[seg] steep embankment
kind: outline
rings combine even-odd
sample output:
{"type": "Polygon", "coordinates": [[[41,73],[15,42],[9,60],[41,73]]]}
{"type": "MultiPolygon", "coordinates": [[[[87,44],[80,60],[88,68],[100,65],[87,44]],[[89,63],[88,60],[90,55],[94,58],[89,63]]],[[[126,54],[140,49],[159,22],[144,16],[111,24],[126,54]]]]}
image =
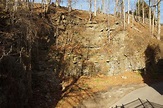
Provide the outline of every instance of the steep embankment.
{"type": "Polygon", "coordinates": [[[51,45],[55,43],[54,33],[56,29],[48,20],[48,19],[37,14],[33,13],[29,10],[20,8],[17,12],[13,12],[10,9],[7,13],[2,6],[1,8],[0,17],[0,84],[0,108],[21,108],[28,107],[43,108],[48,107],[55,104],[52,100],[59,100],[61,89],[60,81],[59,80],[52,71],[53,69],[52,63],[48,60],[50,59],[48,55],[49,50],[51,45]]]}
{"type": "MultiPolygon", "coordinates": [[[[130,23],[124,31],[123,29],[123,25],[121,20],[111,15],[107,16],[103,14],[100,14],[91,21],[88,21],[89,17],[88,13],[83,11],[75,10],[70,14],[66,12],[60,11],[56,11],[60,17],[58,17],[60,23],[58,23],[58,28],[65,31],[57,37],[57,44],[52,46],[52,51],[55,49],[61,49],[63,55],[62,62],[65,65],[62,65],[61,75],[70,76],[79,76],[81,75],[90,76],[98,74],[113,75],[119,74],[125,72],[141,71],[142,72],[146,70],[146,69],[151,72],[151,67],[147,65],[150,63],[152,64],[152,68],[156,66],[157,60],[161,59],[159,55],[157,55],[159,47],[157,47],[161,42],[154,38],[156,37],[150,35],[149,31],[148,24],[143,24],[135,21],[130,23]],[[110,25],[108,28],[108,21],[110,21],[110,25]]],[[[132,84],[145,82],[148,80],[143,78],[145,76],[141,77],[141,74],[134,73],[128,76],[124,75],[116,76],[112,78],[106,78],[102,76],[101,78],[89,79],[80,78],[73,82],[71,87],[69,86],[71,81],[69,82],[62,82],[62,87],[68,87],[67,89],[63,89],[64,93],[63,94],[63,99],[58,103],[57,107],[72,107],[80,102],[80,100],[89,97],[93,96],[97,92],[106,89],[111,86],[125,84],[132,84]],[[112,80],[117,77],[118,77],[116,81],[112,80]]],[[[54,54],[52,53],[51,57],[53,58],[54,54]]],[[[52,15],[52,17],[56,15],[52,15]]]]}
{"type": "Polygon", "coordinates": [[[161,56],[157,56],[159,51],[155,50],[159,41],[148,34],[148,26],[134,21],[133,24],[128,24],[126,30],[123,30],[123,25],[121,20],[111,15],[108,16],[100,13],[89,22],[89,13],[85,11],[73,10],[69,13],[67,8],[63,7],[55,7],[51,5],[46,14],[37,10],[41,8],[39,6],[32,11],[21,8],[14,12],[10,9],[8,13],[5,10],[1,11],[0,34],[1,43],[0,52],[0,80],[2,84],[0,87],[0,107],[26,107],[45,108],[50,106],[54,106],[62,107],[64,101],[70,94],[73,98],[79,93],[79,98],[77,102],[69,106],[71,107],[79,102],[81,98],[82,92],[88,95],[82,95],[87,97],[91,94],[92,95],[97,92],[102,90],[106,90],[109,85],[114,86],[111,84],[119,85],[124,81],[127,85],[129,81],[133,83],[142,82],[142,78],[135,73],[134,74],[135,77],[129,80],[130,72],[128,77],[122,75],[121,73],[128,71],[128,72],[133,71],[144,70],[144,68],[151,70],[146,58],[149,58],[149,61],[152,62],[152,66],[155,67],[161,56]],[[102,75],[114,75],[119,74],[121,75],[114,77],[107,77],[102,75]],[[94,77],[95,79],[88,77],[96,75],[100,75],[101,78],[94,77]],[[124,80],[121,82],[117,82],[116,78],[124,80]],[[94,86],[94,82],[97,82],[98,87],[94,86]],[[88,76],[86,77],[80,77],[82,76],[88,76]],[[71,94],[75,92],[75,95],[71,94]],[[125,80],[127,77],[128,81],[125,80]]]}
{"type": "MultiPolygon", "coordinates": [[[[88,21],[88,13],[83,11],[74,10],[71,14],[61,11],[57,11],[60,16],[59,18],[58,29],[64,30],[57,38],[57,45],[52,46],[55,47],[64,49],[64,60],[69,62],[67,69],[65,73],[73,75],[93,75],[99,73],[110,75],[114,75],[123,72],[129,71],[144,70],[146,66],[146,57],[145,52],[149,44],[154,45],[155,48],[159,42],[154,37],[150,35],[148,25],[137,22],[132,22],[128,24],[126,30],[123,30],[123,25],[121,20],[111,15],[107,16],[103,14],[100,14],[91,21],[88,21]],[[83,70],[77,70],[81,68],[83,70]]],[[[52,19],[56,14],[52,15],[51,15],[52,19]]],[[[51,20],[54,21],[55,18],[51,20]]]]}

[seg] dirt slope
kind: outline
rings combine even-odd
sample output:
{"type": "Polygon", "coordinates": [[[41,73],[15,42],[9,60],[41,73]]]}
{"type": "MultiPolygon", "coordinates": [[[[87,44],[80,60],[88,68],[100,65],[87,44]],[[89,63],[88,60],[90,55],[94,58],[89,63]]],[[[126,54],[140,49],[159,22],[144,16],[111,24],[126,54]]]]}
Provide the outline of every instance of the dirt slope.
{"type": "MultiPolygon", "coordinates": [[[[98,76],[94,77],[83,77],[79,78],[77,82],[68,90],[64,96],[57,105],[58,108],[62,108],[66,107],[70,108],[78,105],[83,99],[87,98],[91,98],[97,93],[101,91],[107,91],[109,88],[116,87],[118,84],[120,89],[123,86],[127,87],[127,85],[136,85],[137,87],[130,86],[127,88],[133,88],[121,95],[118,95],[113,98],[109,99],[121,98],[118,96],[122,96],[126,93],[140,87],[139,84],[144,84],[144,82],[153,82],[152,79],[145,78],[139,73],[134,73],[130,71],[138,71],[146,67],[145,56],[146,58],[145,52],[148,45],[157,45],[157,43],[161,43],[153,36],[150,36],[148,24],[144,24],[137,22],[130,23],[127,27],[125,31],[123,29],[121,20],[111,15],[109,16],[111,34],[110,32],[110,43],[108,37],[108,25],[107,20],[108,22],[108,17],[104,14],[100,14],[95,17],[92,22],[86,21],[90,18],[88,18],[88,12],[75,10],[73,12],[76,18],[80,18],[83,23],[79,23],[79,25],[74,25],[70,30],[66,29],[67,33],[71,33],[75,32],[75,35],[70,34],[74,38],[69,42],[73,42],[76,44],[68,44],[69,48],[74,46],[78,43],[83,47],[77,47],[78,53],[68,52],[68,55],[73,57],[71,62],[76,64],[69,64],[69,66],[71,71],[74,75],[79,72],[75,70],[73,66],[82,63],[77,59],[83,57],[86,64],[86,66],[83,71],[82,75],[93,75],[98,73],[98,76]],[[120,75],[108,77],[104,75],[114,75],[119,73],[120,75]],[[121,74],[126,71],[127,73],[121,74]],[[76,14],[79,12],[81,14],[76,14]],[[71,70],[73,68],[74,70],[71,70]]],[[[65,82],[64,81],[63,86],[70,85],[65,82]]],[[[67,55],[64,59],[66,60],[67,55]]],[[[69,83],[72,81],[71,79],[69,83]]],[[[62,41],[58,42],[61,43],[62,41]]]]}
{"type": "Polygon", "coordinates": [[[146,58],[149,57],[150,64],[152,62],[152,68],[157,66],[157,63],[160,59],[157,49],[158,43],[162,42],[149,35],[148,28],[148,24],[144,24],[137,22],[130,23],[124,31],[122,20],[112,15],[108,15],[100,13],[89,22],[89,15],[88,11],[74,10],[69,14],[67,7],[55,7],[51,5],[46,15],[38,6],[35,7],[33,12],[25,9],[21,9],[11,15],[8,12],[2,11],[0,19],[0,40],[1,38],[0,57],[4,58],[0,62],[0,79],[3,84],[0,88],[1,93],[0,100],[0,106],[8,106],[7,100],[10,100],[9,104],[10,108],[12,105],[19,106],[19,102],[22,106],[40,108],[54,107],[63,108],[68,108],[77,107],[82,100],[93,96],[102,91],[107,91],[109,88],[118,86],[120,87],[135,84],[141,84],[144,82],[154,81],[143,76],[142,73],[145,69],[151,70],[146,58]],[[4,50],[10,53],[4,57],[2,57],[4,50]],[[18,100],[14,99],[18,96],[18,100]],[[16,87],[19,89],[12,89],[16,87]]]}

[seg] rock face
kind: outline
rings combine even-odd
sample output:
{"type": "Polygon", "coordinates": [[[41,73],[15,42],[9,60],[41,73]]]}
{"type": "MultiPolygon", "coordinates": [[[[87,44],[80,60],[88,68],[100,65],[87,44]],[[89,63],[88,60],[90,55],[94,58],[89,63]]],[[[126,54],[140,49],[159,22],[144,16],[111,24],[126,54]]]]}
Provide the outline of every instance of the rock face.
{"type": "MultiPolygon", "coordinates": [[[[107,26],[105,23],[100,23],[102,24],[87,24],[90,25],[85,27],[87,27],[85,31],[85,33],[87,33],[86,37],[83,32],[82,36],[83,34],[85,37],[86,38],[90,39],[89,43],[85,42],[87,41],[82,42],[86,45],[89,45],[89,59],[88,61],[92,62],[94,64],[95,68],[96,71],[101,72],[108,75],[112,75],[127,71],[132,71],[142,69],[146,68],[145,67],[145,56],[144,52],[146,49],[148,42],[144,42],[146,41],[140,36],[134,35],[136,36],[129,36],[129,33],[126,31],[112,31],[110,35],[111,39],[109,43],[109,40],[107,26]]],[[[116,23],[110,30],[118,29],[119,26],[116,23]]]]}
{"type": "MultiPolygon", "coordinates": [[[[57,40],[56,38],[57,47],[65,49],[64,54],[63,53],[65,66],[63,72],[64,73],[68,75],[90,75],[94,74],[101,73],[108,75],[112,75],[127,71],[133,71],[145,69],[146,65],[146,57],[145,52],[147,47],[149,43],[150,38],[146,40],[145,36],[142,36],[141,31],[135,27],[128,27],[127,31],[122,29],[122,23],[120,22],[116,22],[109,27],[105,21],[98,22],[96,21],[89,22],[85,22],[85,19],[80,18],[76,15],[77,16],[73,15],[73,20],[71,19],[71,15],[64,14],[64,19],[60,19],[59,24],[58,22],[58,27],[63,26],[62,20],[66,20],[64,24],[64,31],[58,35],[57,40]],[[130,33],[133,32],[135,33],[130,33]]],[[[52,15],[51,18],[53,18],[52,15]]],[[[53,19],[52,20],[54,23],[53,19]]]]}
{"type": "MultiPolygon", "coordinates": [[[[80,72],[78,71],[72,72],[73,71],[77,69],[72,68],[67,70],[71,70],[71,74],[72,73],[77,74],[75,73],[84,73],[81,75],[91,75],[91,73],[102,73],[108,75],[112,75],[127,71],[132,71],[137,70],[144,69],[146,65],[145,62],[145,55],[144,53],[148,44],[148,41],[147,41],[142,37],[138,35],[130,36],[127,30],[125,32],[124,30],[120,31],[115,29],[120,29],[121,25],[117,25],[121,23],[115,23],[110,29],[108,28],[106,23],[103,22],[99,23],[93,23],[83,24],[82,27],[86,29],[79,31],[75,31],[75,29],[80,29],[80,27],[79,26],[75,26],[70,29],[73,29],[74,31],[67,29],[66,33],[75,32],[76,34],[77,35],[73,35],[73,40],[71,40],[71,42],[76,41],[76,43],[80,43],[80,47],[81,53],[79,54],[75,54],[67,50],[67,54],[64,55],[67,57],[69,56],[70,63],[68,68],[72,67],[76,67],[81,69],[80,72]],[[73,59],[70,60],[71,56],[73,59]],[[83,63],[85,64],[80,64],[83,63]]],[[[62,40],[58,38],[59,43],[63,43],[63,41],[62,40]]],[[[63,39],[63,34],[60,38],[62,37],[63,39]]]]}
{"type": "Polygon", "coordinates": [[[124,31],[117,34],[113,37],[112,42],[113,44],[109,47],[111,47],[112,51],[109,57],[109,60],[108,64],[110,68],[108,69],[108,73],[109,75],[113,75],[121,72],[128,71],[132,71],[141,69],[145,68],[145,59],[144,52],[146,48],[146,45],[142,39],[135,39],[139,37],[129,37],[129,36],[127,32],[128,31],[124,31]]]}
{"type": "Polygon", "coordinates": [[[56,44],[52,46],[56,49],[50,53],[51,57],[58,62],[55,64],[62,63],[57,67],[60,67],[61,72],[68,76],[77,75],[77,76],[84,75],[93,75],[98,73],[102,73],[108,75],[112,75],[127,71],[133,71],[145,69],[146,65],[146,57],[145,52],[149,43],[152,38],[146,38],[141,30],[143,26],[139,24],[135,26],[129,25],[127,29],[123,30],[121,21],[114,21],[109,28],[105,17],[104,20],[100,20],[94,19],[93,21],[89,21],[84,17],[80,16],[78,12],[71,13],[67,13],[65,9],[59,8],[63,11],[55,11],[54,10],[55,14],[49,14],[49,19],[56,28],[57,28],[55,32],[56,44]],[[56,60],[56,58],[62,58],[62,62],[60,59],[56,60]],[[59,55],[58,57],[57,52],[59,55]]]}
{"type": "MultiPolygon", "coordinates": [[[[93,21],[89,21],[84,17],[80,16],[77,12],[71,13],[66,13],[64,9],[61,11],[55,11],[55,14],[50,14],[49,18],[54,24],[58,28],[56,32],[56,45],[53,46],[57,48],[56,49],[62,56],[62,62],[60,60],[56,62],[62,63],[59,66],[62,70],[61,71],[67,76],[93,75],[99,73],[107,75],[114,75],[122,72],[129,71],[145,70],[147,65],[147,59],[150,54],[146,55],[145,52],[148,48],[148,44],[153,40],[155,40],[150,37],[146,38],[143,33],[145,31],[140,30],[145,27],[140,24],[134,25],[133,26],[129,25],[125,31],[122,27],[123,26],[121,21],[114,21],[109,28],[105,17],[104,20],[100,20],[94,19],[93,21]]],[[[56,52],[51,53],[51,58],[56,58],[56,52]]],[[[149,28],[144,28],[147,29],[149,28]]]]}

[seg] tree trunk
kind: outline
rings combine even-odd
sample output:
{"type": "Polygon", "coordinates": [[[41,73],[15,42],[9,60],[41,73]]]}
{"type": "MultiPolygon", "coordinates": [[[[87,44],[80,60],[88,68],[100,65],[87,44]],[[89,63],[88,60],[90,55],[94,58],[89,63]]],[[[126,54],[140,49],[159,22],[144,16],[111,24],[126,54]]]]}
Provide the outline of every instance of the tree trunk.
{"type": "Polygon", "coordinates": [[[151,34],[151,9],[150,4],[150,0],[149,1],[149,26],[150,36],[151,34]]]}
{"type": "Polygon", "coordinates": [[[56,0],[56,1],[55,3],[58,8],[60,5],[60,0],[56,0]]]}
{"type": "Polygon", "coordinates": [[[120,7],[119,5],[120,9],[120,18],[123,19],[123,0],[118,1],[120,2],[120,7]]]}
{"type": "Polygon", "coordinates": [[[97,0],[94,0],[94,16],[98,15],[97,14],[96,12],[97,8],[96,10],[97,3],[97,0]]]}
{"type": "Polygon", "coordinates": [[[157,18],[158,16],[157,21],[158,31],[157,35],[157,39],[160,40],[160,33],[161,31],[160,26],[161,28],[160,21],[160,2],[162,1],[158,0],[157,0],[158,4],[157,9],[158,11],[157,16],[158,14],[157,18]]]}
{"type": "Polygon", "coordinates": [[[142,0],[142,12],[143,22],[143,24],[145,19],[144,12],[144,0],[142,0]]]}
{"type": "Polygon", "coordinates": [[[17,11],[18,1],[19,0],[14,0],[14,5],[13,10],[16,11],[17,11]]]}
{"type": "Polygon", "coordinates": [[[121,19],[122,17],[122,0],[118,0],[118,5],[117,3],[118,8],[117,6],[118,10],[118,14],[121,19]]]}
{"type": "Polygon", "coordinates": [[[72,5],[72,0],[68,0],[68,12],[71,12],[72,8],[71,3],[72,5]]]}
{"type": "Polygon", "coordinates": [[[155,4],[156,6],[156,0],[153,0],[152,4],[153,6],[153,10],[151,11],[153,11],[152,24],[152,35],[154,35],[155,27],[155,18],[156,8],[155,4]]]}
{"type": "Polygon", "coordinates": [[[90,16],[89,21],[93,20],[92,19],[92,0],[89,0],[89,10],[90,16]]]}
{"type": "Polygon", "coordinates": [[[123,16],[123,21],[124,31],[126,29],[125,18],[126,18],[125,15],[125,4],[124,0],[122,2],[122,10],[123,14],[122,12],[123,16]]]}
{"type": "Polygon", "coordinates": [[[140,21],[140,0],[138,0],[138,5],[137,3],[138,7],[137,5],[138,9],[138,21],[140,21]]]}
{"type": "Polygon", "coordinates": [[[102,12],[105,13],[105,0],[102,0],[102,12]]]}
{"type": "Polygon", "coordinates": [[[152,24],[152,35],[154,35],[154,31],[155,23],[154,25],[155,19],[155,7],[154,7],[153,11],[152,24]]]}
{"type": "Polygon", "coordinates": [[[108,5],[107,14],[108,12],[107,17],[108,18],[107,21],[108,31],[107,35],[108,39],[109,44],[111,39],[110,30],[110,23],[109,18],[110,20],[109,16],[110,10],[110,1],[108,0],[108,5]]]}
{"type": "Polygon", "coordinates": [[[129,14],[130,10],[130,0],[128,0],[128,25],[130,22],[130,12],[129,14]]]}
{"type": "Polygon", "coordinates": [[[118,6],[118,0],[115,0],[114,12],[114,16],[117,16],[118,6]]]}

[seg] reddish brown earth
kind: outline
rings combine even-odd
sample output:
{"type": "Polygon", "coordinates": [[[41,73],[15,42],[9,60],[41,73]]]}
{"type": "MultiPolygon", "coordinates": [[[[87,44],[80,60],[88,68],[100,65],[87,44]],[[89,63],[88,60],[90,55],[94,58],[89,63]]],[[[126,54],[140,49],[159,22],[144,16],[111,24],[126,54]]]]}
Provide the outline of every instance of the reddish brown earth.
{"type": "Polygon", "coordinates": [[[128,86],[133,87],[131,86],[138,85],[135,89],[141,87],[143,86],[141,85],[148,83],[148,84],[157,82],[163,79],[163,78],[152,79],[152,78],[147,77],[147,75],[143,78],[141,74],[138,72],[125,72],[125,73],[113,76],[108,76],[100,75],[93,77],[81,77],[78,81],[78,82],[74,84],[70,90],[58,103],[56,107],[59,108],[73,108],[79,105],[82,100],[94,97],[96,93],[100,92],[104,92],[109,91],[109,88],[117,87],[118,85],[119,89],[122,85],[127,87],[128,86]]]}

